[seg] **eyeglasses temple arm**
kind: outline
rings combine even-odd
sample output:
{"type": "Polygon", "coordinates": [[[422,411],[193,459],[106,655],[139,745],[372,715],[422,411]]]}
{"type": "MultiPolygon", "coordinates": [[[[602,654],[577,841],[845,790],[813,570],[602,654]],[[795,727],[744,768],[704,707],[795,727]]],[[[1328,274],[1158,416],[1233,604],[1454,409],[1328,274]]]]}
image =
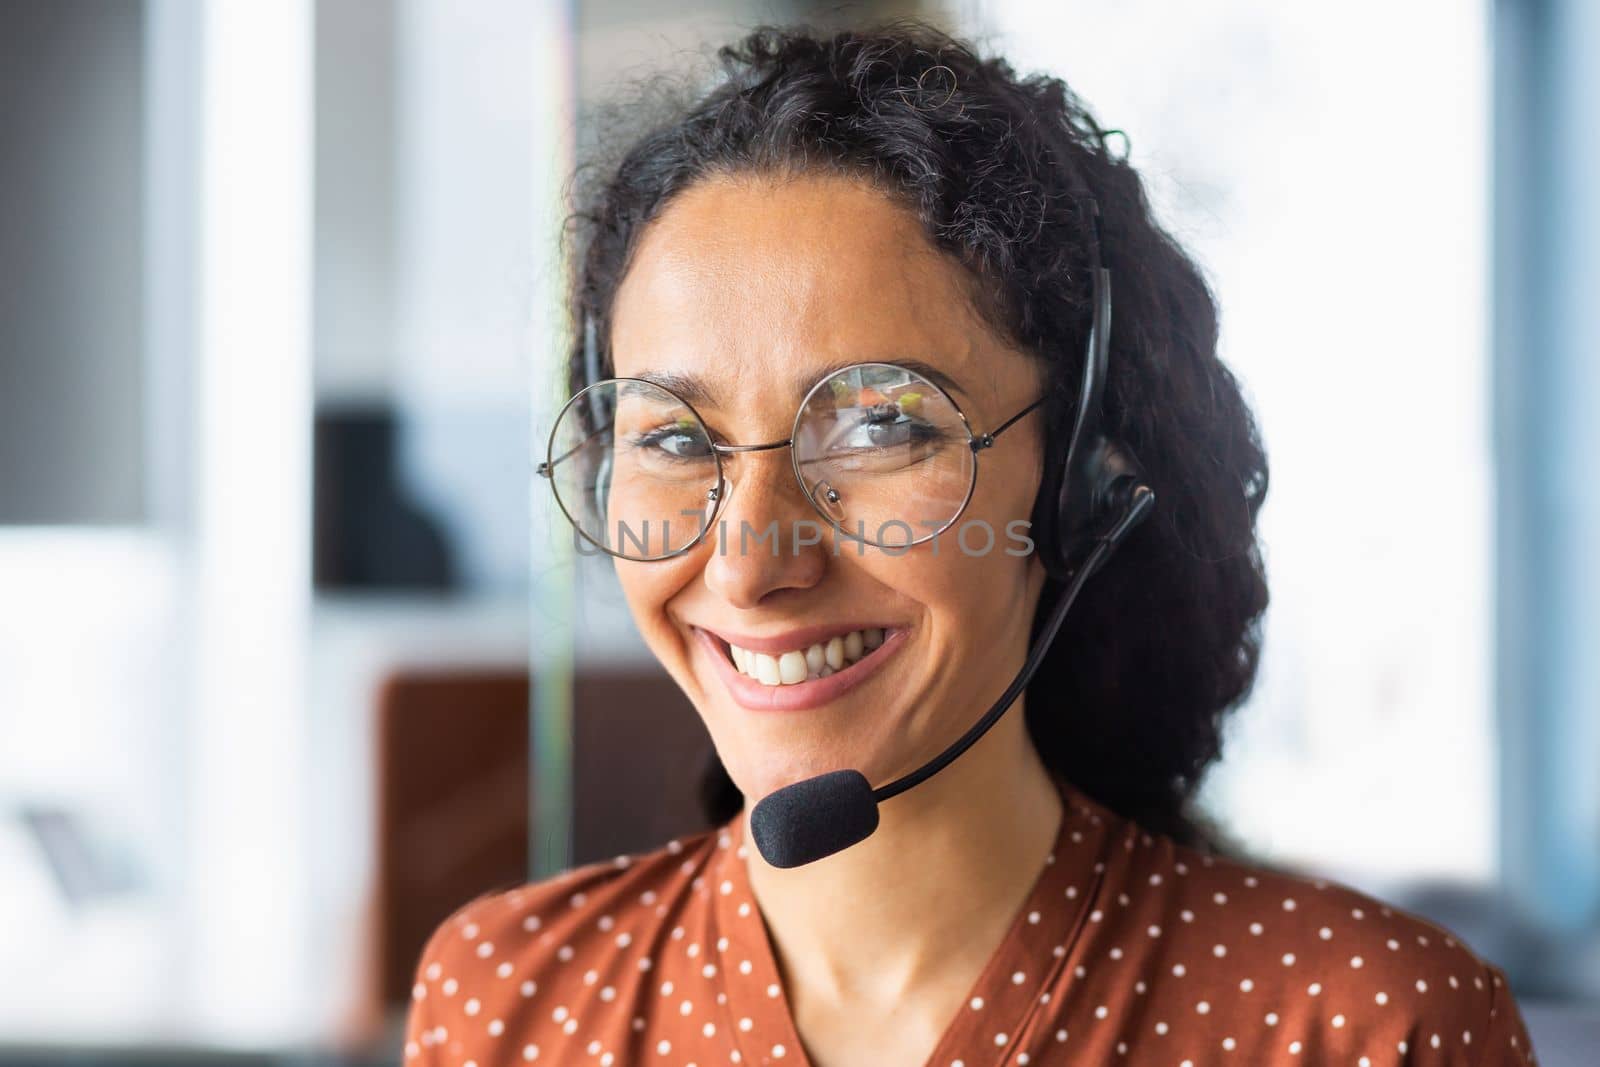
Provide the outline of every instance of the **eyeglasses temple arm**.
{"type": "Polygon", "coordinates": [[[610,430],[615,423],[609,421],[606,425],[596,430],[579,443],[558,457],[554,457],[546,461],[542,461],[537,464],[535,470],[538,475],[547,478],[553,477],[554,468],[587,445],[595,437],[610,430]]]}
{"type": "Polygon", "coordinates": [[[974,437],[971,442],[971,447],[974,452],[990,447],[996,438],[1014,423],[1043,404],[1048,397],[1041,396],[1006,420],[993,430],[974,437]]]}

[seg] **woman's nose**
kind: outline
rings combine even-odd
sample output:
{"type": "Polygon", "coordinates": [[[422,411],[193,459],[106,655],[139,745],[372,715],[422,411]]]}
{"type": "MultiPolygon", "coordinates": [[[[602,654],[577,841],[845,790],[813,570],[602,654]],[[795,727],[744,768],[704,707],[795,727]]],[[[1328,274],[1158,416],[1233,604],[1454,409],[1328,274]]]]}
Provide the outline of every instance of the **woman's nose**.
{"type": "Polygon", "coordinates": [[[726,498],[710,537],[712,551],[704,570],[706,585],[737,608],[757,607],[779,590],[809,588],[818,582],[827,568],[827,526],[810,505],[796,481],[785,450],[744,454],[724,466],[726,498]]]}

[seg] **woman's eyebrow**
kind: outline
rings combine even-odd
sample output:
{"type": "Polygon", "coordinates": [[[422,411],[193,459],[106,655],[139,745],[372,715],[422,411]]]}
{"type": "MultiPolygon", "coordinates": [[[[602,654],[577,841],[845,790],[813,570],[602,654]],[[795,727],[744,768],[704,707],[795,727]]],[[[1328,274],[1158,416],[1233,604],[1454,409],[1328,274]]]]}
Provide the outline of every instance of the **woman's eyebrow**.
{"type": "Polygon", "coordinates": [[[693,404],[708,406],[714,406],[715,402],[711,391],[698,376],[663,372],[643,371],[631,377],[655,384],[671,392],[681,399],[693,404]]]}
{"type": "Polygon", "coordinates": [[[827,365],[810,381],[799,387],[802,393],[817,381],[821,380],[845,368],[865,362],[889,364],[911,371],[927,379],[946,391],[967,396],[966,392],[952,377],[935,367],[919,359],[911,358],[884,357],[870,360],[843,360],[827,365]]]}
{"type": "MultiPolygon", "coordinates": [[[[920,359],[886,357],[872,360],[840,360],[808,372],[804,380],[796,379],[791,387],[797,401],[818,382],[846,368],[865,362],[883,363],[900,367],[925,377],[946,391],[966,397],[966,392],[951,376],[920,359]]],[[[717,403],[713,389],[697,375],[668,372],[643,371],[633,377],[659,385],[692,404],[716,407],[717,403]]]]}

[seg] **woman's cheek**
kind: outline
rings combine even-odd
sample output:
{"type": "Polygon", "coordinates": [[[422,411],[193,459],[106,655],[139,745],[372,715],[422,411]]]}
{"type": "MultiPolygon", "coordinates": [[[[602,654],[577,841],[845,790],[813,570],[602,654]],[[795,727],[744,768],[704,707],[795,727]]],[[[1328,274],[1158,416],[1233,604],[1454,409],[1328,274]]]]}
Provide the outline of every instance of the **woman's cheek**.
{"type": "Polygon", "coordinates": [[[616,573],[635,624],[650,650],[668,671],[681,683],[687,680],[688,648],[668,612],[670,602],[696,574],[692,559],[644,563],[616,560],[616,573]]]}

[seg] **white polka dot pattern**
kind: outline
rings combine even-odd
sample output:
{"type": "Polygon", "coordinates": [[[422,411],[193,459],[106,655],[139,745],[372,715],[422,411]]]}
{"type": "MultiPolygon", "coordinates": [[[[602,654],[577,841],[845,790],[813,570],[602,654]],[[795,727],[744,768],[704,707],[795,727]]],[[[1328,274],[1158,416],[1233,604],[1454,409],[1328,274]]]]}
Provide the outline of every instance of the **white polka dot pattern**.
{"type": "MultiPolygon", "coordinates": [[[[1250,868],[1151,835],[1062,784],[1066,812],[1057,841],[1011,927],[925,1060],[927,1067],[1082,1064],[1472,1064],[1497,1067],[1537,1063],[1520,1014],[1500,969],[1481,960],[1447,931],[1337,884],[1250,868]]],[[[478,897],[437,927],[418,961],[405,1036],[404,1067],[458,1067],[532,1063],[623,1065],[809,1065],[746,873],[744,823],[736,820],[648,853],[588,865],[550,880],[478,897]]]]}

